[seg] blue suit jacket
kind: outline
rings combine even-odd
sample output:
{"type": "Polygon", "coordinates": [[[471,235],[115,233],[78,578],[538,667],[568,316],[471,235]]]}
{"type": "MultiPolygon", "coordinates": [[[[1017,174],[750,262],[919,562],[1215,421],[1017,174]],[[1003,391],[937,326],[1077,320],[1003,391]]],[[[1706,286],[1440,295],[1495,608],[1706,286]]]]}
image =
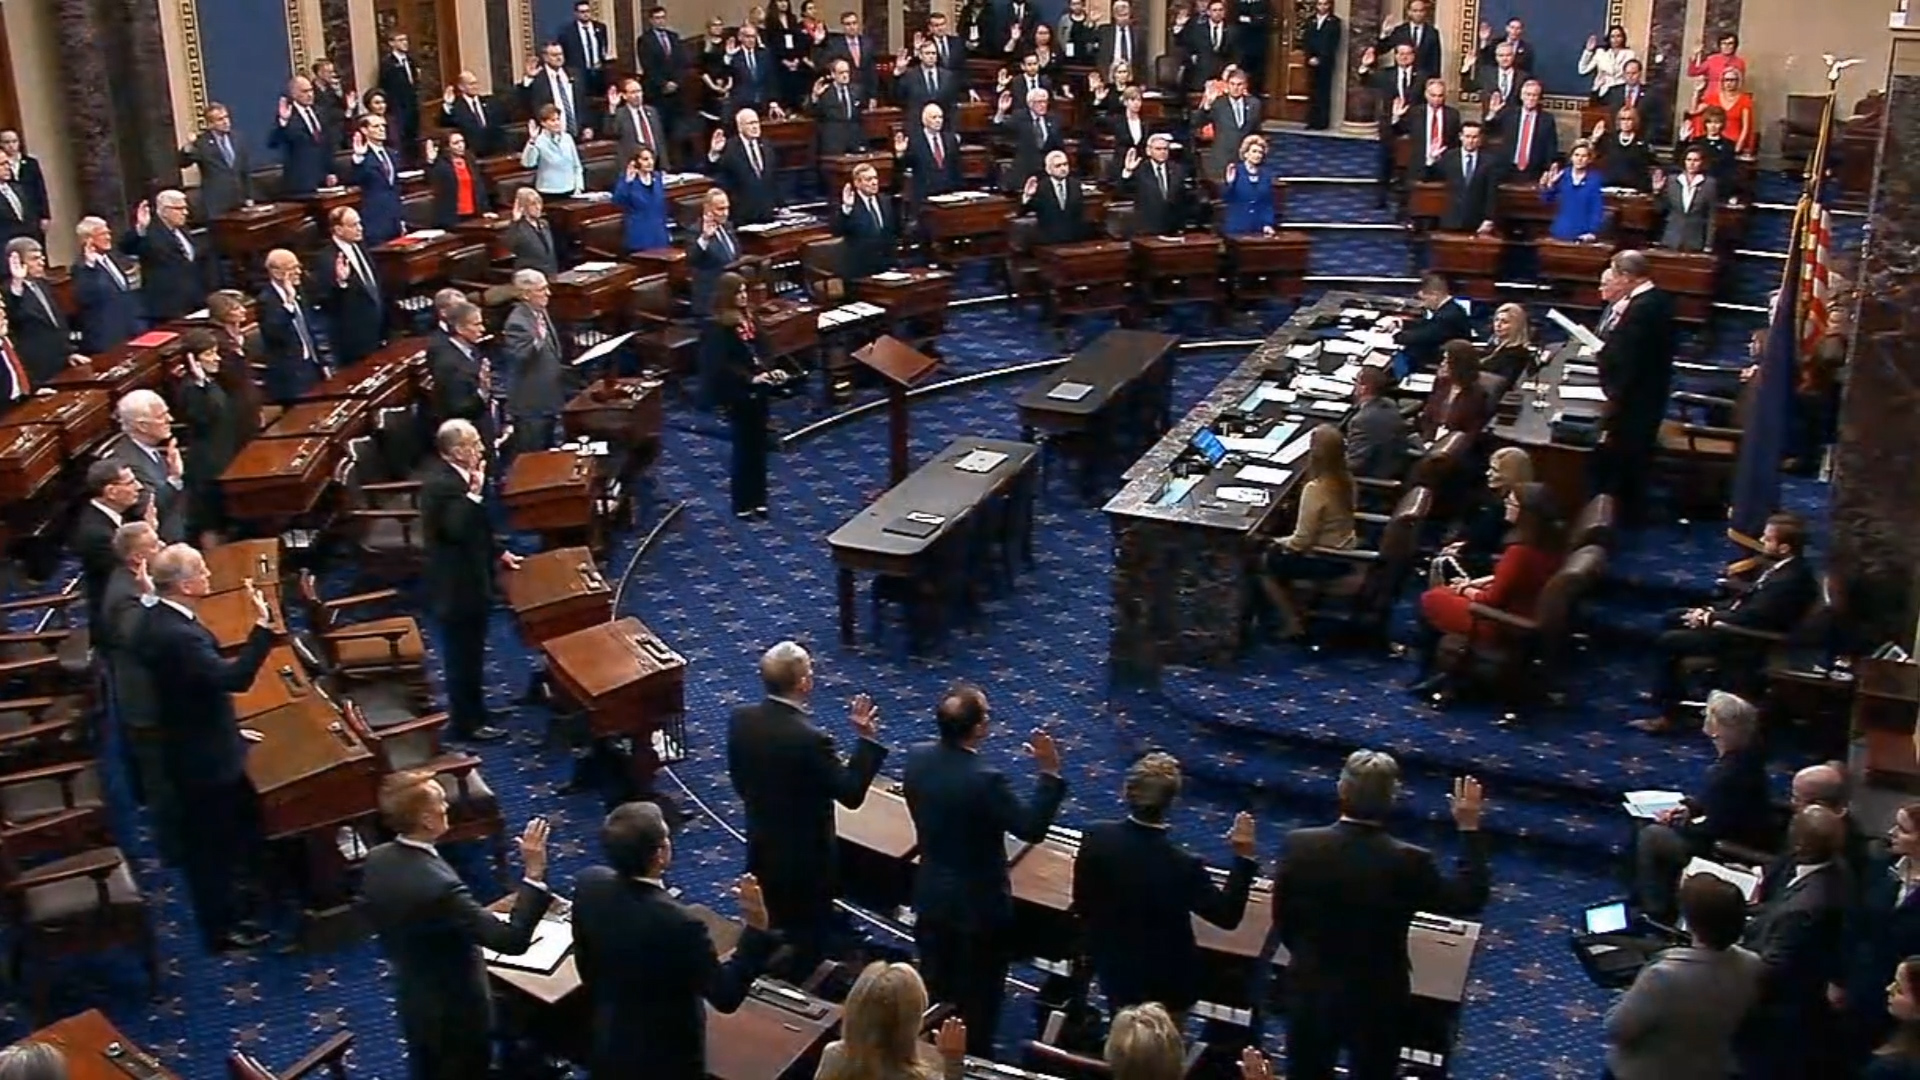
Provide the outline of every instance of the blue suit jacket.
{"type": "Polygon", "coordinates": [[[1567,241],[1577,240],[1582,235],[1598,235],[1602,229],[1605,211],[1602,193],[1603,178],[1598,170],[1590,168],[1582,184],[1574,184],[1572,171],[1564,171],[1555,185],[1543,190],[1542,197],[1547,201],[1558,205],[1548,233],[1553,239],[1567,241]]]}
{"type": "Polygon", "coordinates": [[[1243,163],[1236,166],[1232,180],[1222,186],[1222,198],[1225,205],[1224,234],[1228,236],[1257,235],[1265,229],[1276,225],[1272,186],[1272,171],[1264,170],[1256,177],[1250,177],[1243,163]]]}
{"type": "Polygon", "coordinates": [[[73,268],[72,277],[78,308],[78,323],[81,336],[80,350],[91,357],[126,342],[140,333],[142,303],[139,293],[131,288],[132,282],[123,269],[122,278],[129,287],[121,288],[106,270],[96,264],[82,261],[73,268]]]}
{"type": "Polygon", "coordinates": [[[630,179],[623,173],[613,189],[613,201],[625,210],[625,241],[627,250],[636,251],[668,247],[671,243],[667,223],[668,203],[663,177],[657,171],[650,184],[630,179]]]}
{"type": "Polygon", "coordinates": [[[248,744],[241,737],[231,695],[248,690],[274,641],[272,631],[255,625],[239,655],[230,661],[220,656],[214,636],[205,626],[162,602],[146,610],[137,646],[151,674],[166,766],[177,784],[215,786],[237,782],[243,779],[248,744]]]}
{"type": "Polygon", "coordinates": [[[360,211],[365,231],[363,245],[370,249],[402,235],[404,219],[397,175],[399,164],[389,153],[384,168],[379,158],[370,151],[354,168],[354,181],[361,189],[360,211]]]}
{"type": "Polygon", "coordinates": [[[908,756],[903,777],[904,795],[916,829],[921,861],[915,880],[914,906],[919,918],[967,928],[991,927],[1009,919],[1012,911],[1005,838],[1009,834],[1030,844],[1043,840],[1065,796],[1066,784],[1060,777],[1040,776],[1032,801],[1021,801],[1005,774],[971,751],[942,743],[928,743],[915,748],[908,756]]]}

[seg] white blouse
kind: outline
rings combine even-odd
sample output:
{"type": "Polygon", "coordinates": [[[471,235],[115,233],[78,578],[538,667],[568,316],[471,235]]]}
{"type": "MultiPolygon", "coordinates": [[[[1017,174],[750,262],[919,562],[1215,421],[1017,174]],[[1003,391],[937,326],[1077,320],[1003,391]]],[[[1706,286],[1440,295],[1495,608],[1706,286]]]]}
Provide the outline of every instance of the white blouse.
{"type": "Polygon", "coordinates": [[[1593,76],[1592,93],[1597,98],[1615,86],[1624,82],[1623,70],[1626,63],[1638,58],[1631,48],[1614,49],[1613,48],[1584,49],[1578,65],[1578,74],[1593,76]]]}

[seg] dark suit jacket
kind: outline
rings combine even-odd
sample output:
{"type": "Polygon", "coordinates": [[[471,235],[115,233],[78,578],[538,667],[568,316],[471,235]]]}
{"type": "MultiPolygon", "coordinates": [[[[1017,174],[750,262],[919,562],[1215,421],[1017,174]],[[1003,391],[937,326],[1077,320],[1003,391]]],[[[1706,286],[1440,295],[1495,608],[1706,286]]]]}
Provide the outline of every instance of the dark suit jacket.
{"type": "Polygon", "coordinates": [[[1007,114],[1001,126],[1012,130],[1014,149],[1011,167],[1005,186],[1010,190],[1018,191],[1028,177],[1044,174],[1044,157],[1051,151],[1064,149],[1064,129],[1059,119],[1050,113],[1045,118],[1046,137],[1043,141],[1031,114],[1016,110],[1007,114]]]}
{"type": "MultiPolygon", "coordinates": [[[[112,574],[124,565],[112,550],[112,540],[118,526],[88,498],[82,501],[75,511],[68,547],[81,563],[83,591],[86,597],[90,625],[99,621],[104,608],[107,586],[112,574]]],[[[123,516],[123,521],[138,520],[137,516],[123,516]]]]}
{"type": "Polygon", "coordinates": [[[1609,133],[1594,143],[1595,155],[1604,186],[1630,188],[1643,193],[1651,189],[1652,150],[1649,141],[1643,137],[1636,137],[1632,143],[1623,145],[1617,135],[1609,133]]]}
{"type": "Polygon", "coordinates": [[[294,196],[312,194],[332,171],[337,133],[326,124],[317,105],[314,110],[318,131],[309,128],[302,120],[297,109],[284,124],[277,124],[269,134],[268,146],[281,152],[283,166],[280,194],[294,196]]]}
{"type": "MultiPolygon", "coordinates": [[[[1668,132],[1669,120],[1666,106],[1659,96],[1643,85],[1640,89],[1636,106],[1640,121],[1639,131],[1646,140],[1652,143],[1663,143],[1668,132]]],[[[1627,104],[1626,88],[1623,83],[1610,88],[1602,98],[1602,102],[1611,113],[1615,113],[1627,104]]]]}
{"type": "Polygon", "coordinates": [[[1018,50],[1022,55],[1032,48],[1034,29],[1040,19],[1033,3],[1023,1],[1019,3],[998,4],[988,3],[983,6],[986,26],[982,31],[986,38],[981,43],[983,53],[1018,59],[1007,51],[1007,43],[1015,25],[1021,28],[1018,50]]]}
{"type": "Polygon", "coordinates": [[[852,211],[843,211],[837,199],[834,206],[833,227],[844,243],[843,272],[848,279],[864,278],[896,268],[900,226],[899,216],[890,196],[883,192],[873,199],[879,211],[878,221],[870,211],[865,200],[857,195],[852,211]]]}
{"type": "Polygon", "coordinates": [[[727,191],[731,199],[731,219],[739,224],[756,224],[770,220],[780,200],[774,179],[779,169],[777,155],[769,142],[763,138],[758,142],[762,168],[758,173],[754,169],[741,138],[729,138],[717,162],[710,162],[710,170],[719,184],[727,191]]]}
{"type": "MultiPolygon", "coordinates": [[[[305,281],[313,283],[302,291],[316,297],[319,305],[327,314],[333,353],[338,366],[348,366],[378,350],[386,340],[387,306],[384,294],[369,285],[357,268],[351,268],[344,283],[339,281],[336,263],[342,252],[336,242],[328,240],[320,246],[305,281]]],[[[368,269],[377,276],[379,271],[365,245],[359,247],[368,269]]]]}
{"type": "Polygon", "coordinates": [[[230,165],[219,148],[215,133],[204,131],[180,150],[179,161],[181,166],[197,166],[199,170],[202,214],[209,219],[231,211],[254,196],[251,172],[253,167],[245,140],[235,131],[228,136],[234,160],[230,165]]]}
{"type": "Polygon", "coordinates": [[[141,298],[134,288],[130,271],[116,262],[121,271],[120,283],[105,269],[95,263],[80,260],[73,266],[72,277],[78,312],[81,351],[89,356],[104,352],[140,334],[141,318],[141,298]]]}
{"type": "MultiPolygon", "coordinates": [[[[864,151],[867,144],[863,121],[864,103],[857,87],[850,82],[843,102],[838,87],[830,83],[821,96],[809,99],[809,106],[816,120],[818,151],[821,156],[850,154],[864,151]]],[[[910,126],[917,122],[917,110],[908,110],[907,117],[910,126]]],[[[838,194],[829,192],[830,198],[838,194]]]]}
{"type": "Polygon", "coordinates": [[[1392,119],[1392,108],[1396,99],[1404,96],[1410,109],[1423,103],[1424,82],[1426,77],[1416,65],[1409,69],[1405,87],[1401,85],[1401,69],[1388,61],[1385,67],[1378,68],[1363,77],[1376,99],[1378,136],[1383,144],[1390,144],[1396,133],[1396,126],[1392,119]]]}
{"type": "Polygon", "coordinates": [[[1070,176],[1065,180],[1066,200],[1064,207],[1059,203],[1051,176],[1038,176],[1038,188],[1027,206],[1034,213],[1036,221],[1034,243],[1040,245],[1077,243],[1088,238],[1083,192],[1078,178],[1070,176]]]}
{"type": "Polygon", "coordinates": [[[250,687],[275,640],[272,630],[254,625],[239,655],[230,661],[221,657],[212,631],[163,602],[146,609],[137,644],[151,677],[157,703],[165,768],[180,788],[211,787],[243,782],[248,743],[241,738],[231,696],[250,687]]]}
{"type": "Polygon", "coordinates": [[[1466,312],[1450,299],[1438,308],[1429,311],[1424,319],[1409,319],[1403,325],[1396,338],[1397,343],[1413,362],[1416,369],[1433,370],[1437,368],[1440,348],[1449,340],[1470,340],[1472,335],[1471,325],[1466,312]]]}
{"type": "Polygon", "coordinates": [[[1124,183],[1134,195],[1133,231],[1135,235],[1173,235],[1181,233],[1193,219],[1193,197],[1186,185],[1185,169],[1171,159],[1165,164],[1166,190],[1163,196],[1151,159],[1143,159],[1134,175],[1124,183]]]}
{"type": "Polygon", "coordinates": [[[1673,363],[1673,305],[1671,295],[1655,286],[1630,299],[1596,357],[1608,403],[1607,431],[1630,443],[1650,443],[1657,435],[1659,425],[1667,410],[1673,363]]]}
{"type": "Polygon", "coordinates": [[[685,64],[684,52],[679,34],[667,30],[668,46],[663,48],[655,31],[650,27],[637,34],[635,49],[640,61],[644,94],[648,100],[658,103],[669,99],[664,84],[679,81],[685,64]]]}
{"type": "Polygon", "coordinates": [[[26,208],[32,218],[33,236],[45,240],[38,223],[51,217],[49,194],[43,170],[38,159],[29,154],[22,156],[16,167],[16,179],[26,195],[26,208]]]}
{"type": "Polygon", "coordinates": [[[1405,475],[1410,464],[1407,424],[1400,411],[1389,398],[1379,397],[1369,400],[1349,414],[1343,425],[1346,441],[1346,455],[1350,470],[1357,476],[1378,479],[1397,479],[1405,475]]]}
{"type": "Polygon", "coordinates": [[[426,562],[424,573],[428,609],[437,619],[484,618],[493,592],[494,570],[500,551],[483,505],[468,497],[468,484],[450,463],[434,454],[423,463],[415,476],[421,484],[419,498],[426,562]]]}
{"type": "Polygon", "coordinates": [[[1393,51],[1402,43],[1414,45],[1414,68],[1425,77],[1436,77],[1441,74],[1442,64],[1440,35],[1432,24],[1424,24],[1421,29],[1421,40],[1415,46],[1411,29],[1412,24],[1403,22],[1390,33],[1379,40],[1376,46],[1376,53],[1381,63],[1390,65],[1393,51]]]}
{"type": "Polygon", "coordinates": [[[11,185],[20,205],[18,214],[10,203],[0,196],[0,244],[18,238],[44,239],[31,192],[24,184],[17,181],[11,185]]]}
{"type": "Polygon", "coordinates": [[[377,935],[395,978],[398,1016],[411,1053],[439,1066],[421,1080],[455,1080],[446,1066],[465,1061],[486,1061],[492,1021],[491,998],[481,948],[512,954],[526,951],[551,900],[549,892],[525,882],[518,887],[509,921],[500,920],[479,903],[444,858],[421,848],[396,841],[375,846],[368,854],[363,867],[360,909],[377,935]]]}
{"type": "MultiPolygon", "coordinates": [[[[1095,64],[1104,74],[1110,72],[1119,58],[1118,36],[1120,28],[1110,23],[1098,28],[1096,32],[1095,64]]],[[[1128,26],[1130,64],[1137,77],[1151,74],[1151,55],[1147,50],[1145,31],[1137,22],[1128,26]]]]}
{"type": "MultiPolygon", "coordinates": [[[[568,113],[560,97],[556,96],[551,76],[544,64],[529,84],[523,76],[519,89],[523,105],[528,116],[537,116],[544,107],[551,105],[560,110],[563,120],[568,113]]],[[[561,71],[572,90],[572,124],[566,127],[567,133],[578,139],[582,126],[591,126],[589,110],[598,107],[589,99],[586,89],[571,71],[563,67],[561,71]]]]}
{"type": "Polygon", "coordinates": [[[156,322],[171,321],[206,306],[210,270],[208,250],[188,232],[172,230],[155,217],[145,234],[132,229],[123,235],[120,246],[123,252],[140,260],[143,292],[147,315],[156,322]],[[194,253],[190,259],[180,241],[183,236],[194,253]]]}
{"type": "Polygon", "coordinates": [[[136,520],[144,516],[149,501],[158,502],[158,529],[161,540],[167,543],[183,542],[187,536],[186,503],[184,490],[173,486],[167,479],[165,462],[148,454],[129,437],[123,437],[115,442],[107,456],[131,469],[142,485],[143,492],[139,502],[124,516],[126,521],[136,520]]]}
{"type": "Polygon", "coordinates": [[[1490,890],[1485,837],[1477,831],[1460,834],[1463,851],[1456,877],[1444,877],[1429,850],[1395,839],[1379,826],[1343,820],[1330,826],[1294,830],[1289,834],[1274,878],[1276,933],[1292,954],[1287,977],[1297,993],[1313,997],[1336,996],[1351,1002],[1374,1001],[1387,1008],[1404,1001],[1410,992],[1407,931],[1416,912],[1465,916],[1476,914],[1486,903],[1490,890]]]}
{"type": "Polygon", "coordinates": [[[964,186],[960,139],[951,131],[944,128],[939,135],[942,145],[941,161],[937,164],[924,130],[910,136],[905,157],[913,177],[912,194],[916,204],[922,203],[928,195],[944,194],[959,190],[964,186]]]}
{"type": "Polygon", "coordinates": [[[1819,585],[1807,558],[1800,556],[1776,563],[1763,572],[1748,592],[1716,606],[1714,620],[1749,629],[1773,632],[1787,632],[1800,621],[1819,596],[1819,585]]]}
{"type": "Polygon", "coordinates": [[[398,173],[402,167],[401,160],[381,147],[384,159],[370,150],[353,168],[353,176],[361,191],[360,213],[363,221],[365,242],[368,247],[376,247],[400,235],[403,229],[403,210],[400,195],[398,173]]]}
{"type": "MultiPolygon", "coordinates": [[[[1409,169],[1416,171],[1424,166],[1431,132],[1432,109],[1422,100],[1410,108],[1396,129],[1396,133],[1407,136],[1410,141],[1409,169]]],[[[1440,110],[1441,146],[1442,155],[1434,161],[1436,166],[1445,157],[1445,151],[1459,148],[1462,119],[1458,110],[1448,105],[1443,105],[1440,110]]]]}
{"type": "Polygon", "coordinates": [[[1713,246],[1716,204],[1723,192],[1712,176],[1703,176],[1698,183],[1690,206],[1684,205],[1681,178],[1669,177],[1665,186],[1655,200],[1665,215],[1659,241],[1662,246],[1685,252],[1700,253],[1710,251],[1713,246]]]}
{"type": "Polygon", "coordinates": [[[1007,922],[1013,915],[1005,839],[1009,835],[1028,843],[1042,842],[1067,792],[1063,778],[1040,775],[1031,800],[1020,800],[1005,774],[968,749],[937,742],[920,745],[909,753],[903,775],[903,793],[915,826],[920,862],[915,878],[913,906],[920,920],[969,929],[991,928],[1007,922]]]}
{"type": "Polygon", "coordinates": [[[1464,177],[1464,152],[1457,148],[1447,151],[1436,163],[1429,177],[1445,184],[1447,189],[1447,203],[1438,224],[1443,231],[1475,231],[1485,221],[1493,220],[1496,209],[1498,187],[1507,174],[1498,151],[1490,154],[1484,146],[1476,153],[1474,173],[1470,180],[1464,177]]]}
{"type": "Polygon", "coordinates": [[[686,244],[690,274],[690,295],[695,318],[705,319],[711,313],[713,293],[718,277],[740,259],[741,249],[737,233],[730,225],[723,228],[714,238],[703,243],[698,227],[690,231],[686,244]]]}
{"type": "Polygon", "coordinates": [[[1319,63],[1310,67],[1313,79],[1330,82],[1340,65],[1339,52],[1342,34],[1342,20],[1336,15],[1330,15],[1316,28],[1313,17],[1309,17],[1301,26],[1301,47],[1309,59],[1318,59],[1319,63]]]}
{"type": "Polygon", "coordinates": [[[513,417],[524,419],[557,416],[565,402],[565,342],[559,326],[548,317],[548,332],[541,333],[541,316],[531,305],[523,302],[513,305],[503,324],[502,339],[510,375],[508,406],[513,417]]]}
{"type": "Polygon", "coordinates": [[[1528,151],[1526,169],[1520,169],[1517,164],[1518,147],[1517,142],[1522,124],[1524,111],[1517,104],[1503,108],[1494,123],[1499,143],[1498,151],[1502,163],[1515,178],[1537,179],[1560,153],[1556,124],[1552,115],[1543,108],[1538,111],[1531,129],[1531,144],[1528,151]]]}
{"type": "MultiPolygon", "coordinates": [[[[317,352],[309,357],[296,327],[294,314],[285,304],[276,290],[270,286],[258,294],[256,308],[262,348],[265,353],[265,370],[262,381],[266,399],[283,404],[294,400],[320,379],[322,372],[321,359],[317,352]]],[[[297,292],[311,339],[314,334],[315,314],[304,287],[297,292]]]]}
{"type": "MultiPolygon", "coordinates": [[[[770,51],[762,46],[752,50],[752,68],[748,64],[749,51],[743,48],[734,55],[727,68],[732,82],[727,105],[728,118],[745,108],[762,109],[776,97],[776,72],[780,69],[777,62],[770,51]]],[[[857,71],[853,77],[854,84],[859,85],[860,77],[857,71]]]]}
{"type": "Polygon", "coordinates": [[[954,116],[963,89],[960,76],[937,66],[932,71],[934,86],[930,89],[927,84],[928,74],[924,67],[916,65],[895,79],[895,91],[903,103],[905,126],[911,134],[919,129],[921,113],[928,103],[940,104],[945,116],[954,116]]]}
{"type": "MultiPolygon", "coordinates": [[[[445,229],[453,229],[461,219],[458,210],[458,183],[453,164],[453,155],[443,151],[428,171],[433,195],[433,208],[435,227],[445,229]]],[[[490,194],[484,174],[478,160],[470,151],[466,157],[475,213],[484,214],[491,209],[490,194]]]]}
{"type": "Polygon", "coordinates": [[[934,43],[940,60],[940,66],[950,72],[964,72],[968,51],[965,39],[959,34],[950,33],[945,35],[929,35],[928,39],[934,43]]]}
{"type": "Polygon", "coordinates": [[[463,97],[457,96],[451,107],[443,103],[441,109],[442,127],[460,131],[465,138],[469,154],[477,158],[490,156],[501,151],[500,111],[492,100],[484,96],[477,98],[478,110],[463,97]]]}
{"type": "Polygon", "coordinates": [[[1188,85],[1197,89],[1209,80],[1217,79],[1228,65],[1238,62],[1242,55],[1238,26],[1229,19],[1222,23],[1220,43],[1216,48],[1212,39],[1212,25],[1203,17],[1196,17],[1187,24],[1177,42],[1186,52],[1189,58],[1187,69],[1188,85]]]}
{"type": "Polygon", "coordinates": [[[671,1080],[703,1080],[705,1073],[706,1006],[732,1013],[744,999],[778,943],[774,936],[748,927],[727,962],[720,961],[705,923],[656,884],[617,875],[611,868],[594,866],[579,874],[574,891],[575,957],[591,1011],[593,1048],[589,1071],[594,1080],[642,1076],[671,1080]]]}
{"type": "MultiPolygon", "coordinates": [[[[589,68],[577,20],[570,20],[554,32],[549,40],[557,41],[562,47],[564,63],[569,70],[585,75],[590,89],[598,87],[600,94],[604,96],[603,68],[589,68]]],[[[607,26],[598,20],[594,20],[589,23],[597,43],[599,57],[604,64],[609,54],[610,37],[607,26]]]]}
{"type": "Polygon", "coordinates": [[[625,165],[643,144],[654,150],[656,166],[662,172],[671,171],[671,138],[659,112],[653,105],[643,103],[640,110],[645,129],[633,118],[633,110],[623,104],[611,114],[608,122],[611,136],[616,140],[616,158],[624,172],[625,165]]]}
{"type": "MultiPolygon", "coordinates": [[[[1470,72],[1463,74],[1462,81],[1463,89],[1484,94],[1501,93],[1502,77],[1496,62],[1489,56],[1470,72]]],[[[1525,69],[1516,62],[1512,74],[1505,80],[1507,88],[1502,101],[1518,102],[1520,90],[1529,77],[1525,69]]]]}
{"type": "Polygon", "coordinates": [[[17,296],[10,288],[0,290],[9,321],[10,337],[35,388],[43,386],[67,367],[73,353],[68,322],[51,290],[42,279],[28,283],[17,296]]]}
{"type": "Polygon", "coordinates": [[[434,428],[450,419],[464,419],[479,425],[490,420],[486,395],[481,390],[479,375],[481,355],[479,346],[473,346],[474,355],[471,359],[444,333],[436,331],[429,336],[427,356],[434,383],[430,406],[434,428]]]}
{"type": "Polygon", "coordinates": [[[1081,920],[1087,951],[1108,1001],[1117,1006],[1153,1001],[1174,1009],[1190,1008],[1201,990],[1201,964],[1191,921],[1192,914],[1226,930],[1240,925],[1257,865],[1252,859],[1236,858],[1224,887],[1215,883],[1201,859],[1174,842],[1166,830],[1129,819],[1098,824],[1085,832],[1073,867],[1072,910],[1081,920]]]}
{"type": "Polygon", "coordinates": [[[831,32],[820,46],[816,65],[822,73],[830,73],[832,60],[845,59],[849,65],[852,85],[863,100],[875,98],[877,90],[876,55],[872,41],[862,34],[860,42],[860,63],[853,62],[851,47],[846,35],[840,32],[831,32]]]}
{"type": "Polygon", "coordinates": [[[1787,1030],[1770,1032],[1775,1038],[1787,1037],[1802,1016],[1817,1016],[1825,1011],[1825,988],[1840,972],[1840,948],[1845,915],[1852,887],[1844,864],[1836,861],[1793,880],[1794,865],[1791,859],[1776,862],[1763,877],[1741,943],[1761,957],[1763,964],[1760,998],[1748,1020],[1754,1028],[1781,1027],[1787,1030]]]}
{"type": "Polygon", "coordinates": [[[410,145],[418,131],[420,106],[417,80],[421,73],[419,60],[409,54],[405,68],[389,49],[380,58],[377,79],[378,88],[386,95],[389,105],[389,115],[397,117],[397,125],[404,134],[404,143],[410,145]]]}
{"type": "Polygon", "coordinates": [[[1420,426],[1424,437],[1432,439],[1442,427],[1451,432],[1464,432],[1476,436],[1492,416],[1493,405],[1484,388],[1477,382],[1456,392],[1446,383],[1438,381],[1423,404],[1420,416],[1420,426]]]}
{"type": "Polygon", "coordinates": [[[729,780],[742,803],[747,823],[747,865],[772,891],[811,893],[823,907],[835,893],[837,874],[835,803],[854,809],[860,807],[887,751],[878,743],[861,739],[844,765],[830,736],[813,725],[808,715],[781,701],[767,699],[757,704],[734,709],[730,721],[727,747],[729,780]]]}
{"type": "Polygon", "coordinates": [[[1688,799],[1689,810],[1701,820],[1696,824],[1688,823],[1683,830],[1689,837],[1710,844],[1721,840],[1767,848],[1774,842],[1776,830],[1770,795],[1765,753],[1757,747],[1750,747],[1717,759],[1708,769],[1700,796],[1688,799]]]}
{"type": "Polygon", "coordinates": [[[1910,893],[1903,902],[1899,897],[1901,883],[1897,866],[1890,856],[1874,860],[1862,868],[1862,879],[1858,883],[1859,902],[1848,910],[1844,922],[1839,982],[1848,993],[1848,1010],[1871,1024],[1869,1031],[1885,1026],[1884,987],[1900,961],[1920,953],[1920,889],[1910,893]]]}
{"type": "Polygon", "coordinates": [[[539,271],[550,280],[560,272],[560,268],[551,223],[546,223],[544,228],[536,226],[525,218],[509,225],[504,234],[504,242],[512,257],[513,270],[530,269],[539,271]]]}
{"type": "Polygon", "coordinates": [[[159,705],[154,695],[152,678],[139,652],[139,643],[147,611],[140,601],[141,591],[131,571],[122,564],[107,577],[98,621],[89,623],[91,641],[105,659],[113,689],[115,713],[123,724],[131,728],[152,729],[157,720],[159,705]]]}
{"type": "Polygon", "coordinates": [[[1263,117],[1263,107],[1259,99],[1250,93],[1244,100],[1242,123],[1234,123],[1233,101],[1224,95],[1217,99],[1210,110],[1195,112],[1196,125],[1209,123],[1213,125],[1213,142],[1209,148],[1206,161],[1209,178],[1218,182],[1224,175],[1227,166],[1239,160],[1239,148],[1245,137],[1260,133],[1263,117]]]}

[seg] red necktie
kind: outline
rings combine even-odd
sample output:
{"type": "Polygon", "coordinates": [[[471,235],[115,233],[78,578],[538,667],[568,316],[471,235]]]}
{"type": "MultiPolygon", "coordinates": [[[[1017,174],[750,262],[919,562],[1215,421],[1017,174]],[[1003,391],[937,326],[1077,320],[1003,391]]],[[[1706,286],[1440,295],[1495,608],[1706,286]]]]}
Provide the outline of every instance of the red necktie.
{"type": "Polygon", "coordinates": [[[32,387],[28,375],[8,339],[0,338],[0,353],[9,369],[17,391],[16,397],[24,397],[32,394],[32,387]]]}
{"type": "Polygon", "coordinates": [[[933,155],[936,168],[944,168],[944,150],[942,141],[938,135],[933,136],[933,155]]]}
{"type": "Polygon", "coordinates": [[[1436,109],[1430,109],[1430,142],[1428,158],[1429,163],[1440,155],[1442,144],[1442,113],[1436,109]]]}
{"type": "Polygon", "coordinates": [[[1517,169],[1524,171],[1527,167],[1533,124],[1533,118],[1532,113],[1523,111],[1518,140],[1515,163],[1517,169]]]}

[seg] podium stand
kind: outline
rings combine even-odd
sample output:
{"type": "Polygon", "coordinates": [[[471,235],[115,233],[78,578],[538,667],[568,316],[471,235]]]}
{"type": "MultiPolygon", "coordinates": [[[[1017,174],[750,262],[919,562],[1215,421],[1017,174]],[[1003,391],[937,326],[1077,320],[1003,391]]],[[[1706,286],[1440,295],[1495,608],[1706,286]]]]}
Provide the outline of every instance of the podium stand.
{"type": "Polygon", "coordinates": [[[890,444],[889,486],[900,484],[910,472],[908,447],[909,427],[907,391],[938,367],[938,362],[891,336],[885,335],[852,353],[855,359],[878,374],[885,383],[888,397],[890,444]]]}

